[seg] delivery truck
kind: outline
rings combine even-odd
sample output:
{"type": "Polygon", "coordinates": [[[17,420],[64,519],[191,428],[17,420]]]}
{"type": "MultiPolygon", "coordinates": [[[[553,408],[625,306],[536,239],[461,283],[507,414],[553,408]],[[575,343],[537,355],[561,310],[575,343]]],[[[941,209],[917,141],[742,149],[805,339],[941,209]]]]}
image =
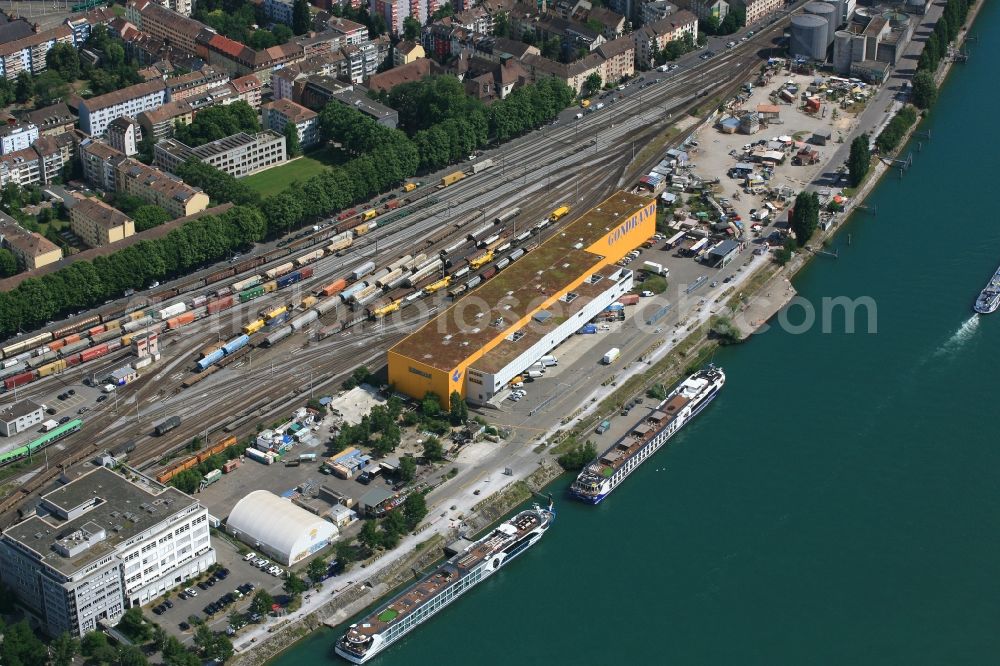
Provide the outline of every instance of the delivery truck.
{"type": "Polygon", "coordinates": [[[610,349],[602,358],[602,364],[609,365],[615,362],[620,355],[620,349],[615,347],[610,349]]]}

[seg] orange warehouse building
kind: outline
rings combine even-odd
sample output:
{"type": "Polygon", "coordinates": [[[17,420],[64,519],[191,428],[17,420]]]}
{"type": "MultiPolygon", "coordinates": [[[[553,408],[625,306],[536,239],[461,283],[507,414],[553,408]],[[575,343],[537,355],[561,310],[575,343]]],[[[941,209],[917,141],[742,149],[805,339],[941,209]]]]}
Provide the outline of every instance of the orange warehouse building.
{"type": "Polygon", "coordinates": [[[418,399],[432,391],[448,406],[449,397],[454,390],[472,403],[482,403],[492,398],[497,392],[633,287],[633,272],[616,263],[655,234],[656,200],[620,191],[564,227],[552,237],[465,296],[388,351],[388,378],[396,390],[418,399]]]}

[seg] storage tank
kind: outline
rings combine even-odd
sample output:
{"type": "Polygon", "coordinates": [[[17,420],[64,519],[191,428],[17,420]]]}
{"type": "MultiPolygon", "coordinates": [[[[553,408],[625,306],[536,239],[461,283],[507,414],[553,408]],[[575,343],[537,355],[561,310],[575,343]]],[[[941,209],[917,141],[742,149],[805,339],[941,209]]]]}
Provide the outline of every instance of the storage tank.
{"type": "Polygon", "coordinates": [[[799,56],[819,61],[825,60],[828,43],[827,34],[829,23],[825,17],[812,14],[802,14],[791,17],[791,36],[789,44],[789,51],[791,56],[799,56]]]}
{"type": "Polygon", "coordinates": [[[846,19],[845,12],[846,14],[846,8],[847,0],[825,0],[835,7],[835,26],[838,28],[845,23],[846,19]]]}
{"type": "Polygon", "coordinates": [[[851,52],[852,62],[860,62],[866,60],[867,46],[867,38],[863,35],[858,34],[853,36],[852,40],[853,42],[851,52]]]}
{"type": "Polygon", "coordinates": [[[852,61],[852,51],[854,40],[854,35],[847,31],[837,31],[835,35],[833,55],[833,66],[836,73],[844,75],[849,74],[852,61]]]}
{"type": "MultiPolygon", "coordinates": [[[[837,9],[832,3],[817,1],[808,3],[804,7],[805,13],[822,17],[827,21],[827,26],[826,43],[827,47],[833,42],[835,33],[839,23],[837,16],[837,9]]],[[[821,60],[826,58],[819,58],[821,60]]]]}
{"type": "Polygon", "coordinates": [[[905,13],[894,11],[887,11],[883,13],[883,17],[888,21],[892,29],[896,30],[905,28],[909,22],[909,18],[905,13]]]}

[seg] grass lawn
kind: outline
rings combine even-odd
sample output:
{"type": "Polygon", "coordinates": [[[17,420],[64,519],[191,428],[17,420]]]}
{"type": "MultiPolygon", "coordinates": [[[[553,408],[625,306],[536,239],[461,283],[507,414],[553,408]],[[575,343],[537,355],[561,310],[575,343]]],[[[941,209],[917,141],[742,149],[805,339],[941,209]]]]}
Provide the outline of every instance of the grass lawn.
{"type": "Polygon", "coordinates": [[[264,196],[270,196],[281,192],[286,189],[291,182],[297,180],[304,180],[324,170],[328,165],[310,157],[303,156],[285,164],[244,178],[243,182],[264,196]]]}

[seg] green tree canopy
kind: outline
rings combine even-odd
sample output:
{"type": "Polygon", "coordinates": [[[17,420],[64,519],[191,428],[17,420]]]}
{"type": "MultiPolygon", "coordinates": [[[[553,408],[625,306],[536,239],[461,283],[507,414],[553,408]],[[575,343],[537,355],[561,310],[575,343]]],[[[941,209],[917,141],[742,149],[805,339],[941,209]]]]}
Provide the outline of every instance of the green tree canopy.
{"type": "Polygon", "coordinates": [[[292,122],[287,122],[283,130],[283,133],[286,139],[286,151],[289,157],[294,157],[300,155],[302,151],[300,144],[300,141],[296,124],[292,122]]]}
{"type": "Polygon", "coordinates": [[[444,450],[441,441],[437,437],[431,436],[426,439],[423,444],[423,455],[426,460],[433,462],[437,462],[444,459],[444,450]]]}
{"type": "Polygon", "coordinates": [[[871,156],[869,146],[869,138],[865,133],[857,137],[852,141],[848,160],[848,164],[851,187],[857,187],[861,183],[867,174],[871,163],[871,156]]]}
{"type": "Polygon", "coordinates": [[[412,481],[416,473],[416,460],[411,456],[402,456],[400,459],[400,464],[398,469],[399,479],[405,483],[412,481]]]}
{"type": "Polygon", "coordinates": [[[187,145],[195,147],[242,132],[253,133],[260,132],[260,124],[257,112],[245,101],[241,100],[228,105],[212,106],[200,111],[191,123],[186,125],[180,124],[175,129],[175,137],[187,145]]]}
{"type": "Polygon", "coordinates": [[[81,71],[79,55],[77,50],[73,45],[61,42],[52,46],[46,54],[46,63],[47,69],[57,72],[64,81],[71,82],[75,81],[80,78],[81,71]]]}
{"type": "Polygon", "coordinates": [[[805,246],[817,228],[819,219],[819,202],[817,194],[813,192],[800,192],[796,198],[790,225],[795,234],[796,240],[800,248],[805,246]]]}
{"type": "Polygon", "coordinates": [[[931,73],[927,71],[919,71],[913,76],[912,83],[912,102],[919,108],[924,109],[928,109],[933,106],[936,101],[938,92],[937,86],[931,73]]]}
{"type": "Polygon", "coordinates": [[[292,26],[292,30],[295,35],[302,35],[310,31],[312,24],[312,17],[307,0],[295,0],[293,4],[292,26]]]}
{"type": "Polygon", "coordinates": [[[5,248],[0,248],[0,277],[4,278],[12,276],[18,272],[18,267],[15,255],[9,250],[5,248]]]}
{"type": "Polygon", "coordinates": [[[406,16],[403,21],[403,39],[413,41],[418,41],[421,31],[421,25],[419,20],[411,16],[406,16]]]}
{"type": "Polygon", "coordinates": [[[599,91],[603,83],[601,76],[597,72],[593,72],[586,78],[584,82],[582,95],[588,97],[599,91]]]}

